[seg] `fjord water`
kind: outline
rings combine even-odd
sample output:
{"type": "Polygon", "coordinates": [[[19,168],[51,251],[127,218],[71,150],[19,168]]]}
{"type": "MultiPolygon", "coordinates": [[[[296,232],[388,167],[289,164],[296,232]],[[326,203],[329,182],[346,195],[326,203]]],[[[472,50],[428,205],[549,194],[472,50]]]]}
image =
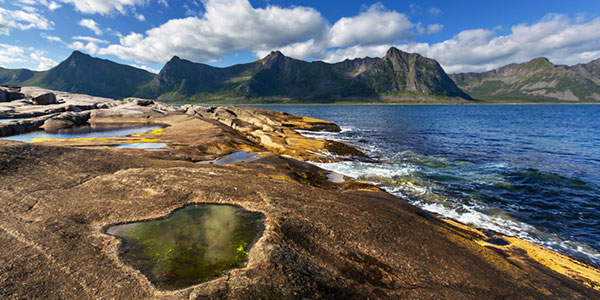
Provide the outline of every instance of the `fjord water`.
{"type": "Polygon", "coordinates": [[[346,142],[359,147],[377,161],[372,163],[354,161],[319,165],[326,169],[371,182],[404,199],[428,211],[472,225],[523,238],[600,266],[600,105],[505,105],[367,106],[359,105],[329,106],[325,105],[281,106],[270,105],[263,108],[318,118],[334,122],[342,127],[342,133],[302,133],[308,135],[346,142]]]}

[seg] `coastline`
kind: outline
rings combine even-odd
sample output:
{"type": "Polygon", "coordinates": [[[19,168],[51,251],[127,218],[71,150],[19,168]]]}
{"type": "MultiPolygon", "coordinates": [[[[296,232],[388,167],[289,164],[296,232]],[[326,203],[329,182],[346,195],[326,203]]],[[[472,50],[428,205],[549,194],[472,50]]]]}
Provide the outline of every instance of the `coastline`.
{"type": "Polygon", "coordinates": [[[585,298],[600,296],[600,270],[547,249],[530,255],[535,247],[524,241],[477,229],[431,215],[365,182],[346,177],[329,181],[329,172],[306,162],[311,161],[327,162],[342,159],[368,159],[363,153],[347,145],[302,136],[294,130],[340,130],[331,122],[259,109],[238,107],[209,108],[194,106],[173,108],[157,102],[142,102],[138,100],[104,109],[93,110],[89,123],[148,122],[169,125],[161,130],[124,137],[76,140],[55,139],[26,144],[0,140],[0,160],[7,167],[0,171],[4,216],[0,220],[1,238],[5,245],[16,245],[13,249],[2,248],[0,255],[7,264],[3,273],[11,276],[0,278],[0,295],[35,298],[44,294],[58,296],[96,296],[100,298],[191,298],[220,295],[241,298],[244,293],[272,298],[285,295],[295,298],[319,294],[323,297],[412,297],[429,298],[452,297],[468,298],[527,297],[585,298]],[[232,270],[219,278],[179,291],[158,291],[138,272],[120,261],[115,254],[116,241],[102,234],[100,229],[110,224],[158,218],[177,208],[195,203],[228,203],[264,213],[267,217],[265,232],[251,252],[246,268],[232,270]],[[256,153],[260,159],[223,166],[207,163],[240,151],[256,153]],[[167,143],[167,150],[154,152],[137,149],[114,150],[114,145],[149,142],[167,143]],[[67,290],[29,289],[36,284],[51,285],[62,281],[68,286],[85,286],[79,294],[67,290]],[[39,270],[41,264],[52,270],[67,270],[63,275],[39,270]],[[498,238],[509,244],[498,245],[498,238]],[[94,276],[106,279],[99,283],[94,276]]]}

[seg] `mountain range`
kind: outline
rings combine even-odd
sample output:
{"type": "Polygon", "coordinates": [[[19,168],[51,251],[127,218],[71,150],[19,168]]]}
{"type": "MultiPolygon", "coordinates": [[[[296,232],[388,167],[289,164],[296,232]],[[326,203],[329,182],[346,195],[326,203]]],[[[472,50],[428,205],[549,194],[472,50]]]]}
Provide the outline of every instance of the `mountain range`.
{"type": "Polygon", "coordinates": [[[76,51],[67,59],[48,71],[38,72],[26,70],[0,69],[0,84],[34,85],[46,88],[114,98],[134,97],[157,98],[163,101],[193,102],[252,101],[324,102],[345,101],[404,101],[413,99],[443,101],[469,101],[471,97],[459,89],[436,61],[417,54],[404,52],[392,47],[383,58],[361,58],[331,64],[320,61],[308,62],[284,56],[281,52],[275,51],[255,62],[219,68],[174,57],[156,75],[143,70],[101,59],[76,51]]]}
{"type": "Polygon", "coordinates": [[[547,59],[542,57],[520,64],[512,64],[493,70],[481,73],[463,73],[450,75],[459,87],[475,98],[490,101],[532,102],[557,101],[600,101],[600,58],[585,64],[578,64],[573,66],[555,65],[547,59]]]}
{"type": "Polygon", "coordinates": [[[75,50],[67,59],[48,71],[33,71],[25,69],[0,69],[0,85],[31,85],[57,90],[114,98],[137,97],[157,99],[168,102],[205,102],[267,103],[289,102],[293,103],[369,102],[470,102],[476,99],[487,101],[538,102],[588,101],[600,101],[600,59],[572,66],[555,65],[543,57],[521,64],[512,64],[490,71],[479,73],[446,74],[438,62],[415,53],[407,53],[391,47],[383,58],[359,58],[332,64],[320,61],[307,62],[288,57],[276,50],[258,61],[221,68],[193,62],[175,56],[167,62],[157,75],[141,69],[93,57],[75,50]]]}

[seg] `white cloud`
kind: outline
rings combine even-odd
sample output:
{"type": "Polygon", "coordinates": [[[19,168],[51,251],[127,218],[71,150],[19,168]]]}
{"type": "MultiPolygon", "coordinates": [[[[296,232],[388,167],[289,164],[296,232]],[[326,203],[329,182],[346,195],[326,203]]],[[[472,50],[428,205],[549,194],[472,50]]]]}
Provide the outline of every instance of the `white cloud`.
{"type": "Polygon", "coordinates": [[[319,12],[311,8],[302,7],[284,8],[273,6],[255,9],[247,0],[208,0],[204,2],[206,12],[200,17],[191,17],[180,19],[173,19],[158,27],[150,29],[143,34],[133,33],[120,38],[120,45],[112,45],[101,50],[99,54],[113,54],[123,59],[146,63],[151,62],[165,62],[174,55],[190,59],[204,61],[216,61],[235,51],[255,51],[275,49],[283,47],[291,43],[309,39],[317,32],[321,32],[326,26],[325,21],[319,12]]]}
{"type": "Polygon", "coordinates": [[[137,19],[142,22],[146,21],[145,16],[141,14],[137,14],[135,15],[136,19],[137,19]]]}
{"type": "Polygon", "coordinates": [[[398,42],[404,40],[411,39],[414,34],[411,30],[417,26],[412,23],[406,15],[393,11],[386,10],[382,4],[378,3],[373,5],[367,10],[354,17],[346,18],[342,18],[335,23],[330,30],[328,38],[329,39],[328,46],[337,47],[343,47],[352,46],[356,44],[367,45],[398,42]]]}
{"type": "Polygon", "coordinates": [[[154,69],[149,67],[145,65],[141,65],[131,64],[132,67],[138,68],[144,70],[145,70],[151,73],[157,74],[161,71],[160,70],[154,69]]]}
{"type": "Polygon", "coordinates": [[[126,14],[127,8],[145,4],[148,2],[145,0],[59,0],[64,3],[69,3],[74,5],[76,10],[82,13],[91,14],[99,14],[106,15],[114,12],[118,12],[122,14],[126,14]]]}
{"type": "Polygon", "coordinates": [[[0,66],[6,67],[6,64],[17,63],[22,63],[27,61],[25,51],[23,48],[16,46],[4,44],[0,44],[0,66]]]}
{"type": "Polygon", "coordinates": [[[92,37],[84,36],[73,36],[72,39],[74,40],[78,40],[83,41],[90,42],[98,44],[106,44],[110,43],[108,41],[92,37]]]}
{"type": "MultiPolygon", "coordinates": [[[[388,10],[379,3],[365,8],[357,15],[340,19],[330,25],[317,10],[305,7],[284,8],[271,5],[264,8],[254,8],[248,0],[204,0],[203,4],[205,13],[198,17],[194,16],[180,19],[173,19],[159,26],[142,33],[133,32],[125,36],[119,35],[119,44],[112,44],[102,48],[97,47],[102,43],[87,41],[69,47],[103,55],[115,55],[121,59],[144,63],[163,63],[175,55],[197,61],[218,61],[238,51],[250,51],[262,58],[272,50],[280,50],[286,55],[301,59],[323,59],[330,62],[366,56],[381,57],[391,45],[408,52],[416,52],[439,61],[448,72],[478,71],[487,70],[514,62],[523,62],[539,56],[546,56],[555,63],[572,64],[590,60],[600,56],[600,18],[588,21],[574,20],[562,15],[549,15],[536,23],[514,25],[508,34],[499,34],[500,29],[477,28],[461,31],[448,40],[436,43],[415,43],[412,37],[439,32],[445,27],[441,24],[428,24],[414,23],[404,14],[388,10]]],[[[434,9],[429,9],[428,14],[442,14],[434,9]]],[[[422,10],[419,6],[414,6],[415,14],[422,10]]]]}
{"type": "Polygon", "coordinates": [[[48,20],[39,14],[37,13],[35,9],[19,10],[10,10],[0,7],[0,35],[10,35],[10,31],[14,29],[23,30],[36,29],[45,30],[49,30],[53,28],[54,23],[48,20]]]}
{"type": "Polygon", "coordinates": [[[25,48],[17,46],[5,44],[0,44],[0,66],[5,67],[10,67],[6,65],[15,64],[22,65],[28,63],[37,64],[36,70],[46,70],[58,64],[53,60],[44,56],[46,53],[43,51],[32,48],[25,48]]]}
{"type": "Polygon", "coordinates": [[[61,7],[62,6],[54,1],[42,0],[13,0],[15,5],[25,8],[25,7],[42,6],[46,7],[48,10],[53,11],[56,9],[61,7]]]}
{"type": "Polygon", "coordinates": [[[173,19],[144,33],[133,32],[126,36],[120,37],[120,43],[101,49],[98,53],[102,55],[111,54],[123,59],[135,61],[139,63],[165,62],[174,55],[197,61],[217,61],[237,51],[250,51],[260,56],[273,50],[280,50],[287,55],[302,59],[323,58],[333,49],[363,45],[379,45],[397,43],[411,40],[415,35],[436,32],[442,29],[442,25],[436,24],[424,28],[419,24],[412,23],[406,15],[386,9],[382,4],[378,3],[366,8],[357,16],[340,19],[332,25],[328,24],[319,12],[311,8],[297,6],[286,8],[271,5],[264,8],[253,8],[248,0],[204,0],[203,4],[205,13],[199,17],[193,16],[181,19],[173,19]]]}
{"type": "Polygon", "coordinates": [[[346,59],[363,58],[368,56],[371,57],[383,57],[388,49],[392,46],[388,45],[377,45],[365,46],[357,45],[351,47],[329,51],[325,57],[324,56],[324,61],[333,63],[342,61],[346,59]]]}
{"type": "Polygon", "coordinates": [[[441,9],[434,7],[427,9],[427,12],[430,16],[435,17],[442,15],[443,13],[441,9]]]}
{"type": "Polygon", "coordinates": [[[399,45],[401,49],[412,52],[416,52],[428,57],[437,59],[448,72],[479,71],[487,70],[515,62],[523,62],[541,56],[548,57],[552,62],[560,64],[573,64],[595,58],[600,52],[600,17],[586,23],[578,23],[562,15],[549,15],[536,24],[521,24],[512,27],[510,35],[497,35],[493,30],[478,29],[462,31],[451,39],[438,43],[431,44],[427,43],[399,45]]]}
{"type": "Polygon", "coordinates": [[[102,31],[99,27],[98,23],[91,19],[82,19],[78,24],[83,27],[87,28],[91,30],[97,35],[102,35],[102,31]]]}
{"type": "Polygon", "coordinates": [[[43,33],[42,32],[41,36],[49,41],[58,42],[62,42],[62,39],[60,37],[54,36],[50,36],[43,33]]]}
{"type": "Polygon", "coordinates": [[[37,50],[31,53],[30,53],[29,57],[33,59],[34,61],[38,62],[38,65],[36,70],[47,70],[59,64],[55,61],[51,59],[44,56],[45,52],[37,50]]]}

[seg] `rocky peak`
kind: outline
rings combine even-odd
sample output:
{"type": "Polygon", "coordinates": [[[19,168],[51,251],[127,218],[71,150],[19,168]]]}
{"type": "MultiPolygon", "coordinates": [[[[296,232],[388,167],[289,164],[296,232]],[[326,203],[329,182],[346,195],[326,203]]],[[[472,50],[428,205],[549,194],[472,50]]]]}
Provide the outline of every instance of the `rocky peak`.
{"type": "Polygon", "coordinates": [[[277,65],[281,65],[288,61],[290,59],[287,57],[279,51],[273,51],[268,55],[262,59],[262,66],[265,68],[271,68],[277,65]]]}

